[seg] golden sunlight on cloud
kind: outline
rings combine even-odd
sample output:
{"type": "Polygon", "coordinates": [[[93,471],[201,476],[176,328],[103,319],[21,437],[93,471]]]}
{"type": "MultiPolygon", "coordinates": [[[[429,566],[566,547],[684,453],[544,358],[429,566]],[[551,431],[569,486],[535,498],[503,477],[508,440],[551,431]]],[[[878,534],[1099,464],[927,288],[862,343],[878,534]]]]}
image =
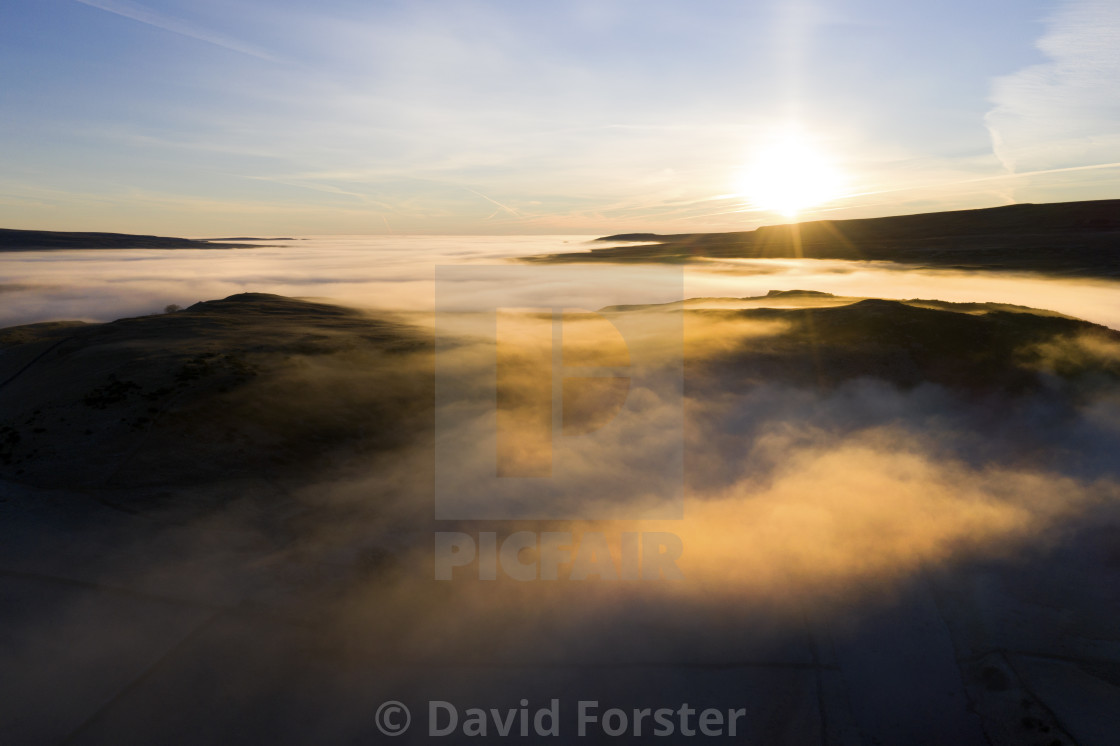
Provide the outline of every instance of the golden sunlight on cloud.
{"type": "Polygon", "coordinates": [[[920,567],[980,553],[998,553],[1029,537],[1037,543],[1060,518],[1083,508],[1094,499],[1091,490],[1064,476],[999,469],[979,469],[886,444],[899,434],[884,432],[880,438],[866,438],[821,451],[811,449],[792,454],[787,469],[770,485],[757,491],[736,484],[721,495],[707,497],[693,504],[679,534],[689,548],[701,548],[681,563],[695,580],[706,580],[736,591],[753,590],[766,595],[780,587],[810,591],[862,582],[905,578],[920,567]]]}

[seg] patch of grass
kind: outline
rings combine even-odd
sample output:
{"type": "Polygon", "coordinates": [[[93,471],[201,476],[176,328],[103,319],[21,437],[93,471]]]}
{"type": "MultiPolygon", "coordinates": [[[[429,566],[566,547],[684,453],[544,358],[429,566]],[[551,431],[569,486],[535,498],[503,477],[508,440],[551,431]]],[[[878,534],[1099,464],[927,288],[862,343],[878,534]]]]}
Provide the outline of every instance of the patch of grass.
{"type": "Polygon", "coordinates": [[[132,394],[141,391],[141,386],[132,381],[117,379],[115,375],[110,375],[107,383],[87,393],[83,399],[84,404],[92,408],[103,409],[123,401],[132,394]]]}

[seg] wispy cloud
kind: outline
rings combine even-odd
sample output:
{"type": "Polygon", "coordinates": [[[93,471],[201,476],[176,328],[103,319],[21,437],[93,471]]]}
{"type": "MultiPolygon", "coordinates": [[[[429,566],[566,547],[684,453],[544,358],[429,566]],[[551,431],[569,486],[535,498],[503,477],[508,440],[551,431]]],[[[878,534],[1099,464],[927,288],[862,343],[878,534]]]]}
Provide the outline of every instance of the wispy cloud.
{"type": "Polygon", "coordinates": [[[1113,0],[1066,0],[1048,23],[1047,32],[1036,45],[1050,60],[995,80],[992,99],[995,105],[986,117],[996,155],[1009,171],[1050,169],[1119,161],[1120,157],[1120,136],[1115,129],[1120,117],[1120,5],[1113,0]]]}
{"type": "Polygon", "coordinates": [[[279,61],[275,57],[253,46],[201,27],[184,20],[175,18],[128,0],[76,0],[76,2],[124,17],[167,31],[261,59],[274,62],[279,61]]]}
{"type": "Polygon", "coordinates": [[[515,217],[522,217],[518,211],[473,189],[468,189],[466,190],[495,205],[498,209],[487,218],[487,220],[491,219],[503,212],[506,212],[515,217]]]}

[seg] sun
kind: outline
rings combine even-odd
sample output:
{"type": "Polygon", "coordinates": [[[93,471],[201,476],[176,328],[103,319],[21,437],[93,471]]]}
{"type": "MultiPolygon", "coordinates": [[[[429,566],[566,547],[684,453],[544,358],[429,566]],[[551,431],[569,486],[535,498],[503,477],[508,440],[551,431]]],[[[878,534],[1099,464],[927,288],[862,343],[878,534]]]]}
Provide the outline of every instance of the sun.
{"type": "Polygon", "coordinates": [[[841,197],[844,180],[840,171],[826,154],[817,149],[807,137],[796,131],[790,131],[772,139],[757,150],[750,162],[741,173],[738,193],[747,198],[753,208],[775,212],[787,217],[795,217],[798,213],[841,197]]]}

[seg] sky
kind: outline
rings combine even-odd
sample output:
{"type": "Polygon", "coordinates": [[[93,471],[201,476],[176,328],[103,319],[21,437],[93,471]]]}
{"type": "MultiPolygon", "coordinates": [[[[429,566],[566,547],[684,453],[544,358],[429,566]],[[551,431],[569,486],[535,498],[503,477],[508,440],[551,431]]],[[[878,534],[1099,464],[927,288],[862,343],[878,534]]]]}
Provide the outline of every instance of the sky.
{"type": "Polygon", "coordinates": [[[941,3],[853,0],[809,2],[666,2],[662,0],[573,0],[565,3],[318,0],[5,0],[0,6],[0,227],[198,236],[349,234],[589,234],[742,230],[793,219],[849,218],[1036,202],[1120,197],[1120,6],[1113,0],[951,0],[941,3]]]}

